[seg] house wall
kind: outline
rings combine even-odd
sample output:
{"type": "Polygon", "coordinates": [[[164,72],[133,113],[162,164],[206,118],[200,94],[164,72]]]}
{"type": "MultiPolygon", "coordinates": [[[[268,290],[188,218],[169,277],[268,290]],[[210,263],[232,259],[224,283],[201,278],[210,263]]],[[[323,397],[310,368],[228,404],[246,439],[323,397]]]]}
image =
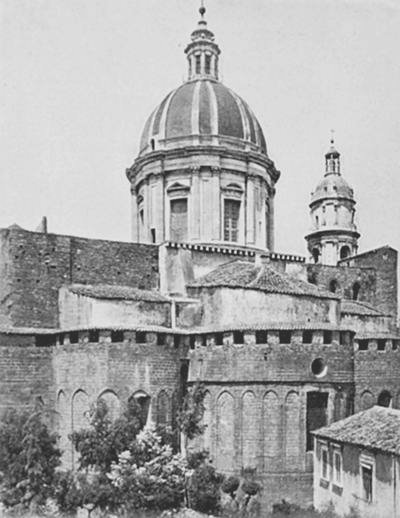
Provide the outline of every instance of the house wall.
{"type": "Polygon", "coordinates": [[[341,324],[345,327],[349,327],[359,334],[365,334],[372,335],[375,333],[378,335],[383,333],[387,333],[391,330],[394,332],[396,328],[396,323],[394,318],[389,316],[375,316],[359,315],[342,313],[341,318],[341,324]]]}
{"type": "Polygon", "coordinates": [[[71,283],[116,284],[145,288],[158,288],[158,247],[148,245],[89,239],[27,231],[22,229],[12,228],[0,230],[0,286],[2,295],[0,303],[0,325],[28,327],[58,327],[58,290],[62,285],[71,283]]]}
{"type": "Polygon", "coordinates": [[[69,329],[75,327],[99,327],[116,326],[125,327],[147,325],[156,325],[169,327],[171,324],[171,304],[168,302],[153,302],[126,300],[103,299],[93,298],[73,293],[66,288],[61,288],[59,297],[60,325],[61,328],[69,329]]]}
{"type": "Polygon", "coordinates": [[[339,314],[339,301],[334,299],[324,299],[308,296],[299,296],[274,293],[268,293],[259,290],[220,288],[188,288],[189,296],[199,297],[202,303],[202,325],[209,326],[219,326],[243,323],[250,327],[266,321],[275,322],[329,322],[337,325],[339,314]]]}
{"type": "MultiPolygon", "coordinates": [[[[222,244],[218,245],[186,244],[181,245],[175,244],[162,244],[160,248],[160,288],[163,293],[186,294],[186,285],[198,278],[209,273],[217,267],[232,261],[240,260],[252,262],[256,260],[256,254],[261,254],[260,250],[250,248],[244,249],[222,244]]],[[[281,271],[289,273],[306,281],[306,268],[303,258],[289,254],[271,254],[269,265],[281,271]]]]}
{"type": "Polygon", "coordinates": [[[398,518],[400,514],[398,491],[395,482],[395,471],[397,476],[399,472],[399,458],[388,454],[372,452],[349,444],[341,445],[332,441],[323,441],[317,438],[315,442],[314,467],[314,504],[317,510],[322,510],[328,507],[332,501],[336,513],[343,518],[353,508],[364,518],[398,518]],[[360,463],[361,459],[367,459],[373,463],[373,502],[368,502],[363,499],[360,463]],[[334,487],[332,466],[333,452],[334,448],[338,448],[342,452],[343,466],[342,474],[343,480],[341,485],[334,487]],[[321,475],[322,471],[321,450],[323,443],[329,447],[329,458],[330,466],[328,480],[322,480],[321,475]]]}

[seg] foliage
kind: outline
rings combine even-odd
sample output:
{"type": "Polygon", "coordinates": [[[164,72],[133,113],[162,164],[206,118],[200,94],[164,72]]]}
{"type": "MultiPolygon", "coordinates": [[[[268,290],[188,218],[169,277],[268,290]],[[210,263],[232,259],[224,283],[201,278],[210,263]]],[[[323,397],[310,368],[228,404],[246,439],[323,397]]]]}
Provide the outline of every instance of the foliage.
{"type": "Polygon", "coordinates": [[[60,462],[61,454],[57,447],[57,435],[49,432],[40,411],[29,412],[25,411],[10,410],[6,413],[0,426],[0,500],[7,507],[19,506],[26,508],[42,505],[52,493],[55,471],[60,462]]]}
{"type": "Polygon", "coordinates": [[[79,471],[74,474],[68,472],[58,476],[56,483],[55,497],[59,508],[65,512],[73,512],[78,507],[84,507],[90,510],[97,508],[104,510],[113,511],[121,505],[122,497],[112,484],[108,476],[112,465],[118,461],[119,454],[128,449],[134,450],[136,437],[143,425],[141,408],[134,400],[130,400],[126,409],[120,418],[112,422],[108,415],[108,409],[106,403],[100,399],[92,408],[90,412],[90,428],[75,431],[70,437],[73,444],[79,455],[79,471]]]}
{"type": "Polygon", "coordinates": [[[242,485],[241,488],[243,492],[250,496],[254,496],[260,491],[260,487],[257,483],[253,481],[245,480],[242,485]]]}
{"type": "Polygon", "coordinates": [[[180,454],[174,454],[170,445],[163,444],[161,438],[151,431],[143,431],[138,434],[134,448],[119,455],[118,463],[114,463],[109,477],[113,484],[124,497],[123,503],[126,510],[130,510],[143,508],[163,510],[180,507],[183,501],[185,488],[186,462],[180,454]]]}
{"type": "Polygon", "coordinates": [[[110,469],[112,463],[118,461],[118,455],[124,450],[129,449],[130,445],[134,442],[137,434],[143,426],[140,406],[134,399],[130,400],[126,409],[120,418],[113,422],[109,419],[107,405],[101,398],[92,408],[90,414],[90,420],[91,424],[90,428],[80,430],[72,433],[70,437],[73,444],[76,450],[79,454],[79,467],[81,470],[86,468],[95,469],[103,473],[107,473],[110,469]]]}
{"type": "Polygon", "coordinates": [[[201,383],[197,382],[191,390],[189,390],[184,399],[180,412],[178,413],[177,420],[180,431],[184,434],[187,439],[192,440],[197,436],[202,434],[204,432],[205,426],[201,424],[205,410],[204,403],[204,399],[207,391],[201,383]]]}
{"type": "Polygon", "coordinates": [[[197,511],[205,513],[216,514],[220,511],[220,488],[223,480],[223,476],[217,472],[210,462],[206,459],[198,465],[193,471],[189,480],[188,487],[188,503],[191,508],[197,511]]]}
{"type": "Polygon", "coordinates": [[[235,499],[237,490],[238,490],[240,483],[239,479],[237,477],[231,476],[224,480],[221,486],[221,490],[225,493],[230,495],[232,499],[235,499]]]}

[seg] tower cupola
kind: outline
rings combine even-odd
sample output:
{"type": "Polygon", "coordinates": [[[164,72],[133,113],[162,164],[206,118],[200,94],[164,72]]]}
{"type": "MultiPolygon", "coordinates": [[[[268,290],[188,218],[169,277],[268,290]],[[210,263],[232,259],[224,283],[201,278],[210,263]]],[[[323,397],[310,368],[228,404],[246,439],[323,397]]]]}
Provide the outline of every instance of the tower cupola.
{"type": "Polygon", "coordinates": [[[219,47],[215,42],[215,38],[213,32],[208,29],[206,20],[204,18],[206,10],[202,2],[202,4],[199,10],[201,18],[196,29],[191,33],[191,41],[187,46],[185,50],[188,61],[188,80],[203,78],[213,79],[218,80],[218,62],[220,51],[219,47]]]}
{"type": "Polygon", "coordinates": [[[310,211],[311,221],[311,231],[306,237],[308,249],[312,262],[330,265],[336,265],[339,261],[357,253],[359,235],[355,222],[355,202],[353,190],[341,175],[340,152],[336,149],[332,136],[329,150],[325,155],[325,171],[324,178],[320,181],[315,190],[311,195],[310,211]]]}

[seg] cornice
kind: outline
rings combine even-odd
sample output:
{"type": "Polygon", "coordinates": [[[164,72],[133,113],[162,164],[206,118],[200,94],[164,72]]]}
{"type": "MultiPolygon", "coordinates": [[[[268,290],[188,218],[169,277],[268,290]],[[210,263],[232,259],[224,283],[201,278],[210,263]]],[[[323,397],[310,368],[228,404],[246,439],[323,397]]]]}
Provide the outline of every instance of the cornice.
{"type": "Polygon", "coordinates": [[[193,156],[197,156],[202,154],[207,155],[217,156],[221,158],[229,158],[239,160],[247,163],[251,161],[266,168],[271,176],[274,182],[277,182],[280,176],[280,171],[275,168],[274,162],[267,157],[259,153],[252,151],[247,151],[235,150],[220,146],[204,145],[200,146],[189,146],[168,150],[157,150],[137,158],[131,167],[126,169],[127,178],[131,181],[140,171],[143,167],[154,162],[168,159],[185,158],[193,156]]]}

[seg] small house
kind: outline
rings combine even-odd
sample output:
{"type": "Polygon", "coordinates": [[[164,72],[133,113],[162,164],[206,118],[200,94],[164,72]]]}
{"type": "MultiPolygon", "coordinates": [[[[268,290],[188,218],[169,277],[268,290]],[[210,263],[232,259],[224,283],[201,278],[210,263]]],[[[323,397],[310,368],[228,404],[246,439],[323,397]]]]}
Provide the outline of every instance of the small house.
{"type": "Polygon", "coordinates": [[[338,516],[344,516],[354,508],[364,518],[400,518],[400,410],[377,406],[366,410],[322,428],[314,431],[314,505],[318,510],[322,510],[332,504],[338,516]]]}

